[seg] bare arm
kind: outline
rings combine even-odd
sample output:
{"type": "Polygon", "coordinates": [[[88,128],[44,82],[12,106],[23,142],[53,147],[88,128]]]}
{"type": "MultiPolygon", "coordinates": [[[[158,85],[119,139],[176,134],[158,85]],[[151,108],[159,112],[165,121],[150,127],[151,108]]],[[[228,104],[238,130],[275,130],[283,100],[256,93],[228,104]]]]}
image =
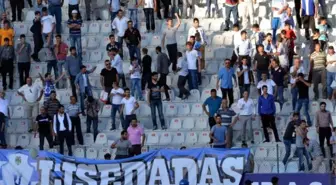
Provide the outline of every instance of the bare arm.
{"type": "Polygon", "coordinates": [[[181,21],[177,13],[175,13],[175,17],[177,18],[177,24],[175,26],[176,30],[177,29],[180,27],[181,23],[181,21]]]}

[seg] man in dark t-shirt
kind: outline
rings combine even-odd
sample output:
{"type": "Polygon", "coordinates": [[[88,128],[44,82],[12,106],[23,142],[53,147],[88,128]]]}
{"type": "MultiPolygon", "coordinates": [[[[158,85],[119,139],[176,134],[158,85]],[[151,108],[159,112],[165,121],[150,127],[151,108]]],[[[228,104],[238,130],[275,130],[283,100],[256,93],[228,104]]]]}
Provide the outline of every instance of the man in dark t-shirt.
{"type": "Polygon", "coordinates": [[[166,129],[165,122],[163,114],[163,109],[162,105],[161,92],[163,92],[165,91],[164,86],[160,86],[160,85],[158,82],[158,74],[157,72],[153,72],[151,76],[152,76],[152,80],[149,82],[148,87],[149,91],[147,99],[149,106],[150,104],[151,110],[151,115],[153,123],[153,130],[156,130],[157,128],[156,117],[156,109],[158,110],[159,118],[161,123],[161,127],[163,130],[166,129]]]}
{"type": "Polygon", "coordinates": [[[148,49],[146,48],[141,49],[144,56],[143,55],[141,66],[142,64],[142,71],[141,86],[142,90],[145,90],[145,86],[151,81],[151,69],[152,59],[150,55],[148,55],[148,49]]]}
{"type": "Polygon", "coordinates": [[[110,44],[109,42],[106,47],[106,51],[110,52],[114,48],[118,50],[119,50],[121,49],[117,46],[119,46],[118,42],[115,41],[115,37],[113,34],[109,35],[110,44]]]}
{"type": "MultiPolygon", "coordinates": [[[[254,56],[254,70],[258,71],[257,72],[257,80],[260,81],[261,79],[261,74],[263,73],[267,73],[269,75],[268,71],[268,69],[270,62],[270,58],[264,50],[264,46],[261,44],[262,45],[258,45],[257,48],[258,53],[254,56]]],[[[269,77],[268,75],[268,79],[269,77]]]]}
{"type": "Polygon", "coordinates": [[[52,119],[47,113],[46,109],[43,107],[41,107],[40,111],[41,115],[40,113],[36,118],[35,123],[35,136],[38,130],[39,133],[40,145],[40,150],[43,150],[44,142],[44,138],[46,138],[49,144],[49,148],[53,148],[52,128],[52,119]]]}
{"type": "Polygon", "coordinates": [[[109,60],[105,60],[105,68],[101,70],[100,76],[101,74],[100,81],[101,85],[104,89],[105,92],[110,93],[112,89],[113,82],[118,82],[118,74],[115,68],[111,67],[111,62],[109,60]]]}
{"type": "Polygon", "coordinates": [[[308,126],[312,126],[312,124],[309,113],[309,88],[311,85],[310,78],[308,81],[304,79],[304,75],[303,73],[299,73],[295,83],[292,88],[295,87],[297,87],[299,96],[295,111],[299,113],[303,105],[304,107],[304,113],[306,117],[308,126]]]}

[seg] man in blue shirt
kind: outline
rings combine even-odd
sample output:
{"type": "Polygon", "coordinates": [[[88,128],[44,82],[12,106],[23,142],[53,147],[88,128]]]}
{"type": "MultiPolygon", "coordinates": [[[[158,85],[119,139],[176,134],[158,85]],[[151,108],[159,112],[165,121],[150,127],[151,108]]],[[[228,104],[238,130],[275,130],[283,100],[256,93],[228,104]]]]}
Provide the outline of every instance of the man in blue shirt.
{"type": "Polygon", "coordinates": [[[216,89],[219,89],[219,81],[221,81],[221,85],[220,86],[222,93],[222,98],[226,100],[227,94],[230,102],[229,105],[230,108],[233,103],[234,99],[233,94],[233,86],[232,79],[233,77],[235,84],[235,88],[237,85],[237,83],[235,75],[235,70],[231,67],[231,63],[230,59],[225,59],[224,65],[225,67],[220,69],[218,73],[218,77],[216,85],[216,89]]]}
{"type": "Polygon", "coordinates": [[[216,124],[211,128],[210,137],[213,141],[213,148],[226,148],[226,145],[229,138],[227,137],[229,136],[227,133],[227,128],[226,126],[221,124],[222,122],[220,114],[215,117],[216,124]]]}
{"type": "Polygon", "coordinates": [[[317,0],[301,0],[302,16],[303,20],[303,24],[305,31],[305,36],[308,41],[310,39],[309,32],[309,27],[313,30],[311,31],[315,30],[315,16],[316,18],[318,14],[318,10],[319,4],[318,6],[319,1],[317,0]]]}
{"type": "Polygon", "coordinates": [[[217,93],[216,89],[211,89],[211,96],[207,98],[205,102],[203,103],[202,107],[204,112],[208,115],[209,119],[209,122],[210,128],[216,124],[214,118],[215,113],[217,112],[220,107],[222,100],[218,95],[217,97],[217,93]],[[208,110],[207,111],[206,106],[208,106],[208,110]]]}
{"type": "Polygon", "coordinates": [[[261,118],[263,130],[265,138],[265,141],[263,142],[270,142],[269,136],[267,128],[270,127],[273,131],[276,141],[277,142],[281,142],[279,138],[275,122],[275,116],[276,110],[275,106],[274,99],[273,95],[268,94],[267,91],[267,87],[265,84],[262,88],[263,93],[262,94],[259,98],[258,101],[258,111],[261,118]]]}

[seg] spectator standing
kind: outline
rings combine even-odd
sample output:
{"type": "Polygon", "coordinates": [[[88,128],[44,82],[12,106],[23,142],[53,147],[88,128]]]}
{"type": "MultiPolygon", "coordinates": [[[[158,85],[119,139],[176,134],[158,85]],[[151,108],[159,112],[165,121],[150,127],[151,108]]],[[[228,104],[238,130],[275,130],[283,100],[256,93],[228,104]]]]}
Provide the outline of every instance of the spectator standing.
{"type": "MultiPolygon", "coordinates": [[[[241,39],[237,45],[235,45],[235,52],[238,57],[238,64],[240,64],[242,60],[242,58],[247,58],[248,62],[248,65],[250,65],[251,59],[252,49],[252,45],[249,39],[247,39],[247,33],[244,29],[242,32],[241,30],[241,39]]],[[[233,62],[235,62],[234,60],[233,62]]]]}
{"type": "Polygon", "coordinates": [[[111,16],[111,24],[117,15],[118,13],[118,11],[121,7],[120,5],[120,1],[118,0],[108,0],[109,12],[110,10],[111,16]]]}
{"type": "MultiPolygon", "coordinates": [[[[53,46],[44,44],[46,45],[45,46],[41,51],[40,50],[39,56],[41,56],[41,59],[43,54],[45,58],[45,62],[47,63],[47,73],[50,73],[51,75],[51,71],[53,68],[55,78],[59,77],[58,76],[58,72],[57,61],[55,52],[55,48],[53,46]]],[[[47,38],[49,37],[48,35],[47,38]]]]}
{"type": "Polygon", "coordinates": [[[5,137],[5,130],[6,126],[5,122],[4,115],[3,113],[0,113],[0,145],[2,149],[6,149],[7,147],[7,145],[5,137]]]}
{"type": "Polygon", "coordinates": [[[170,96],[168,92],[169,88],[170,89],[167,84],[167,77],[169,73],[169,67],[171,63],[171,62],[168,57],[166,53],[162,53],[160,45],[156,47],[157,59],[157,73],[161,74],[160,75],[159,81],[159,85],[162,87],[163,86],[165,90],[166,101],[170,101],[170,96]]]}
{"type": "Polygon", "coordinates": [[[139,5],[142,5],[143,7],[144,12],[145,16],[146,23],[146,27],[148,34],[150,31],[154,32],[155,30],[154,12],[155,8],[157,11],[157,6],[161,6],[156,4],[158,2],[155,0],[140,0],[139,5]]]}
{"type": "Polygon", "coordinates": [[[120,121],[123,125],[124,121],[124,117],[122,113],[121,106],[122,102],[121,102],[124,96],[124,90],[121,88],[119,86],[117,82],[113,82],[113,89],[111,90],[110,97],[112,97],[111,102],[112,105],[111,114],[112,123],[110,131],[116,130],[116,126],[115,121],[116,112],[118,112],[120,117],[120,121]]]}
{"type": "MultiPolygon", "coordinates": [[[[18,20],[20,22],[22,22],[22,11],[24,7],[24,1],[16,0],[9,0],[12,12],[12,22],[16,22],[18,20]]],[[[4,8],[5,5],[3,5],[4,8]]],[[[4,2],[2,3],[4,4],[4,2]]]]}
{"type": "Polygon", "coordinates": [[[248,65],[248,61],[246,57],[242,58],[242,62],[237,69],[238,82],[241,98],[243,95],[244,91],[247,91],[249,94],[250,92],[250,88],[251,84],[254,84],[254,80],[253,73],[250,66],[248,65]]]}
{"type": "Polygon", "coordinates": [[[122,159],[130,157],[130,154],[132,149],[132,145],[130,141],[128,139],[128,135],[127,131],[123,130],[121,133],[121,135],[120,139],[114,142],[111,146],[112,149],[115,149],[116,147],[116,153],[115,160],[122,159]]]}
{"type": "Polygon", "coordinates": [[[42,28],[42,35],[43,43],[47,46],[53,46],[53,33],[55,29],[55,17],[51,15],[48,14],[48,9],[45,7],[43,7],[42,10],[42,16],[41,20],[42,28]]]}
{"type": "Polygon", "coordinates": [[[4,46],[3,44],[0,48],[1,69],[2,81],[2,83],[3,89],[6,90],[7,88],[7,79],[6,81],[7,73],[9,76],[9,89],[13,89],[13,79],[14,61],[15,55],[13,46],[9,44],[9,40],[10,39],[6,38],[4,40],[4,46]]]}
{"type": "Polygon", "coordinates": [[[289,71],[291,87],[292,101],[293,111],[294,111],[296,107],[296,103],[298,98],[298,89],[295,85],[296,81],[297,78],[299,73],[305,74],[306,73],[304,68],[301,62],[300,58],[296,57],[294,60],[294,65],[290,67],[290,71],[289,71]]]}
{"type": "Polygon", "coordinates": [[[263,94],[263,88],[261,87],[266,86],[267,86],[268,91],[266,92],[269,94],[274,95],[274,91],[273,88],[277,86],[276,85],[275,82],[271,79],[267,79],[267,73],[263,73],[262,76],[262,80],[258,82],[257,87],[257,89],[260,89],[260,94],[263,94]]]}
{"type": "Polygon", "coordinates": [[[1,25],[0,27],[3,28],[4,28],[4,25],[7,20],[10,25],[11,21],[7,18],[7,13],[5,12],[3,12],[1,18],[0,26],[1,25]]]}
{"type": "Polygon", "coordinates": [[[279,138],[278,133],[275,122],[275,116],[276,110],[275,106],[274,99],[273,95],[268,93],[268,87],[265,85],[263,85],[262,88],[262,95],[259,97],[258,102],[258,112],[261,117],[261,118],[265,140],[264,142],[270,142],[269,136],[267,128],[270,127],[273,131],[276,142],[281,142],[279,138]]]}
{"type": "Polygon", "coordinates": [[[134,28],[138,28],[138,19],[137,21],[138,9],[137,11],[138,3],[137,5],[138,0],[129,0],[126,6],[129,14],[128,14],[130,19],[132,22],[132,26],[134,26],[134,28]]]}
{"type": "Polygon", "coordinates": [[[272,21],[273,39],[274,42],[276,39],[276,32],[277,30],[281,25],[282,20],[281,20],[284,16],[288,7],[287,0],[272,0],[271,4],[272,8],[273,17],[272,21]]]}
{"type": "Polygon", "coordinates": [[[0,113],[3,113],[4,115],[4,117],[6,125],[8,125],[8,121],[10,118],[9,102],[9,100],[4,96],[6,95],[4,90],[2,91],[0,91],[0,113]]]}
{"type": "Polygon", "coordinates": [[[315,140],[309,140],[308,138],[304,138],[304,140],[303,142],[306,148],[313,160],[312,161],[312,167],[311,172],[314,173],[318,173],[319,171],[319,169],[322,163],[324,158],[323,159],[323,154],[319,145],[317,141],[315,140]]]}
{"type": "Polygon", "coordinates": [[[220,86],[220,88],[222,92],[222,98],[225,99],[226,99],[228,95],[229,102],[230,100],[229,106],[230,108],[233,103],[234,99],[233,94],[233,86],[232,79],[234,80],[235,86],[235,87],[237,86],[237,82],[236,78],[235,71],[231,66],[231,62],[230,59],[225,59],[224,65],[225,67],[220,69],[218,73],[217,83],[216,84],[216,89],[219,89],[220,86]],[[219,81],[221,81],[221,85],[219,86],[219,81]]]}
{"type": "Polygon", "coordinates": [[[252,127],[252,120],[255,119],[255,109],[253,100],[250,98],[249,97],[249,92],[245,90],[241,99],[238,100],[238,107],[240,110],[239,115],[238,113],[238,118],[241,123],[243,123],[243,133],[242,140],[243,145],[245,142],[245,145],[247,140],[246,133],[246,129],[247,123],[249,126],[249,138],[251,139],[251,143],[254,144],[253,130],[252,127]]]}
{"type": "Polygon", "coordinates": [[[306,117],[308,126],[312,126],[312,123],[309,114],[309,88],[311,85],[310,80],[305,80],[304,77],[303,73],[299,73],[297,78],[295,84],[292,85],[292,89],[293,87],[297,87],[299,97],[296,106],[296,112],[300,112],[301,109],[303,105],[304,107],[304,113],[306,117]]]}
{"type": "Polygon", "coordinates": [[[75,81],[77,74],[79,74],[81,70],[80,68],[82,65],[82,61],[78,55],[77,56],[76,48],[74,47],[70,47],[70,55],[66,58],[65,65],[65,69],[67,73],[69,80],[70,78],[70,83],[72,91],[72,95],[76,97],[77,100],[77,95],[76,90],[75,81]]]}
{"type": "Polygon", "coordinates": [[[328,49],[328,53],[326,58],[326,62],[327,68],[326,66],[327,74],[327,92],[327,96],[330,100],[332,97],[333,89],[330,87],[333,82],[336,78],[336,54],[333,46],[329,46],[328,49]]]}
{"type": "Polygon", "coordinates": [[[204,69],[205,67],[205,47],[207,44],[207,38],[204,30],[202,26],[199,25],[199,19],[195,18],[193,20],[193,26],[189,29],[188,34],[188,40],[192,37],[190,36],[195,36],[197,32],[200,34],[201,42],[202,45],[201,46],[199,49],[199,50],[201,54],[200,56],[199,54],[200,60],[198,64],[200,66],[199,70],[204,69]]]}
{"type": "MultiPolygon", "coordinates": [[[[42,2],[42,0],[36,0],[36,5],[34,2],[34,7],[35,11],[39,11],[41,13],[42,12],[42,8],[45,7],[45,2],[42,2]]],[[[27,1],[29,2],[30,0],[27,1]]]]}
{"type": "Polygon", "coordinates": [[[55,49],[54,49],[57,61],[57,67],[60,74],[64,73],[63,72],[63,65],[65,68],[65,62],[67,57],[68,49],[68,45],[62,41],[62,39],[61,35],[56,35],[56,44],[54,46],[55,49]]]}
{"type": "Polygon", "coordinates": [[[206,114],[208,116],[208,120],[210,128],[212,128],[216,123],[214,119],[214,116],[216,112],[217,112],[220,107],[222,102],[222,97],[221,99],[218,95],[217,97],[217,93],[216,89],[211,89],[211,96],[206,99],[202,106],[203,110],[206,114]],[[208,110],[207,111],[206,106],[208,106],[208,110]]]}
{"type": "Polygon", "coordinates": [[[164,117],[163,112],[163,108],[161,96],[161,92],[163,92],[165,91],[164,87],[158,80],[158,73],[154,72],[153,72],[151,76],[152,76],[152,80],[150,81],[148,85],[149,92],[147,95],[147,99],[149,107],[150,105],[151,110],[151,114],[153,125],[153,130],[157,130],[156,113],[156,108],[158,112],[162,130],[164,130],[166,129],[164,117]]]}
{"type": "Polygon", "coordinates": [[[117,52],[120,48],[119,47],[119,43],[115,41],[115,36],[113,34],[109,35],[109,37],[110,43],[107,44],[106,49],[107,52],[111,52],[113,48],[116,49],[117,49],[117,52]]]}
{"type": "Polygon", "coordinates": [[[333,153],[332,151],[332,156],[331,156],[334,160],[336,156],[336,133],[335,135],[336,130],[334,127],[333,129],[332,136],[330,138],[330,144],[332,145],[332,149],[333,153]]]}
{"type": "Polygon", "coordinates": [[[72,12],[73,10],[77,10],[79,13],[79,8],[80,0],[69,0],[68,9],[68,16],[69,18],[72,17],[72,12]]]}
{"type": "Polygon", "coordinates": [[[110,93],[113,87],[113,83],[116,82],[118,82],[118,74],[116,69],[111,67],[111,62],[109,60],[105,60],[105,68],[101,70],[100,76],[100,80],[101,86],[102,86],[104,91],[110,95],[110,93]]]}
{"type": "Polygon", "coordinates": [[[43,95],[43,90],[39,85],[35,84],[32,83],[32,78],[30,77],[29,76],[26,80],[26,84],[19,88],[17,92],[23,99],[24,101],[25,110],[29,117],[30,117],[31,114],[32,117],[36,117],[38,114],[38,109],[39,111],[38,105],[39,107],[39,102],[41,99],[43,95]]]}
{"type": "Polygon", "coordinates": [[[324,46],[327,46],[328,38],[328,33],[327,35],[328,30],[327,19],[325,17],[321,17],[320,19],[320,23],[317,27],[318,31],[319,29],[320,35],[319,39],[318,39],[321,45],[322,50],[325,50],[326,47],[324,46]]]}
{"type": "Polygon", "coordinates": [[[285,69],[283,68],[279,65],[279,61],[275,58],[272,58],[271,61],[272,68],[271,72],[272,76],[272,79],[275,84],[274,94],[274,98],[279,102],[281,107],[284,103],[285,102],[284,97],[283,95],[285,86],[284,85],[285,82],[284,82],[286,74],[285,69]]]}
{"type": "Polygon", "coordinates": [[[322,85],[322,95],[323,99],[327,99],[326,94],[326,55],[324,51],[321,51],[321,45],[317,43],[316,45],[315,43],[315,51],[310,55],[310,59],[312,71],[312,75],[313,89],[315,97],[314,96],[315,101],[318,100],[319,96],[319,93],[318,86],[320,82],[322,85]]]}
{"type": "Polygon", "coordinates": [[[56,92],[54,91],[53,90],[50,94],[50,98],[44,102],[44,107],[46,110],[49,116],[53,117],[53,116],[57,114],[59,106],[61,105],[59,101],[56,96],[56,92]]]}
{"type": "Polygon", "coordinates": [[[85,107],[87,115],[87,128],[86,132],[89,133],[90,133],[91,125],[92,123],[94,137],[94,141],[95,141],[98,134],[98,114],[100,110],[100,107],[98,102],[91,94],[91,96],[89,95],[85,102],[85,107]]]}
{"type": "MultiPolygon", "coordinates": [[[[182,8],[182,18],[185,19],[192,18],[195,12],[194,9],[195,9],[195,5],[193,1],[191,0],[183,0],[182,3],[183,7],[182,8]],[[189,9],[189,17],[188,14],[188,7],[189,9]]],[[[189,35],[188,38],[190,38],[189,35]]],[[[158,1],[157,2],[158,4],[158,1]]]]}
{"type": "Polygon", "coordinates": [[[269,55],[271,55],[274,53],[272,52],[276,50],[276,49],[274,45],[274,44],[276,40],[275,41],[272,37],[272,34],[271,33],[268,33],[267,32],[266,37],[263,43],[264,48],[265,52],[269,55]]]}
{"type": "Polygon", "coordinates": [[[167,28],[164,30],[162,38],[162,48],[165,48],[165,44],[166,42],[166,47],[168,51],[169,59],[172,64],[172,70],[175,71],[176,71],[177,57],[177,50],[176,33],[178,30],[181,24],[181,21],[177,13],[175,13],[175,17],[177,18],[177,23],[174,27],[173,23],[173,19],[172,18],[168,18],[167,21],[167,28]]]}
{"type": "Polygon", "coordinates": [[[72,128],[72,123],[70,118],[68,114],[64,112],[64,106],[62,105],[60,105],[58,111],[58,112],[53,118],[53,128],[54,136],[57,136],[59,140],[60,154],[64,155],[64,142],[65,140],[67,145],[68,151],[68,155],[71,156],[72,156],[72,138],[71,134],[72,128]]]}
{"type": "Polygon", "coordinates": [[[67,23],[68,25],[70,35],[69,36],[70,42],[70,46],[76,48],[78,56],[79,56],[80,60],[82,60],[82,47],[81,34],[82,20],[79,15],[78,12],[78,10],[72,10],[72,14],[71,14],[70,18],[67,23]]]}
{"type": "Polygon", "coordinates": [[[198,78],[198,72],[201,72],[201,57],[200,57],[198,52],[194,49],[193,50],[193,46],[191,42],[187,42],[186,45],[186,57],[188,65],[188,82],[189,90],[196,89],[198,89],[198,83],[199,85],[198,78]]]}
{"type": "Polygon", "coordinates": [[[188,64],[184,57],[183,57],[181,52],[178,52],[177,55],[178,55],[177,64],[177,70],[179,73],[177,85],[179,89],[179,95],[178,97],[183,100],[189,98],[187,97],[191,94],[190,93],[185,87],[186,81],[187,83],[188,73],[188,64]]]}
{"type": "Polygon", "coordinates": [[[41,49],[42,49],[43,45],[42,31],[41,16],[41,12],[37,11],[35,13],[35,19],[34,17],[32,28],[31,26],[30,30],[33,34],[34,47],[34,51],[32,55],[33,60],[40,62],[39,57],[38,59],[38,54],[41,49]]]}
{"type": "Polygon", "coordinates": [[[295,45],[294,41],[295,41],[297,37],[296,36],[296,35],[292,28],[291,30],[291,25],[287,22],[285,22],[285,25],[284,30],[286,31],[285,36],[287,40],[288,38],[289,42],[288,53],[289,67],[291,67],[293,63],[293,57],[295,53],[294,51],[295,45]]]}
{"type": "Polygon", "coordinates": [[[326,109],[326,104],[325,102],[321,102],[320,105],[320,110],[315,113],[315,124],[317,133],[319,136],[319,141],[322,152],[324,157],[326,157],[325,148],[324,150],[325,138],[327,141],[327,146],[328,146],[330,150],[330,154],[334,153],[333,152],[333,149],[331,144],[330,142],[330,138],[332,135],[333,121],[331,115],[331,113],[327,110],[326,109]]]}
{"type": "Polygon", "coordinates": [[[305,120],[301,120],[300,124],[295,128],[296,136],[295,143],[296,147],[296,151],[299,158],[299,171],[304,171],[305,169],[303,159],[304,155],[306,159],[307,161],[307,163],[310,167],[309,159],[309,155],[305,147],[303,141],[305,140],[303,139],[307,137],[308,128],[307,130],[306,126],[307,128],[306,122],[305,120]]]}
{"type": "Polygon", "coordinates": [[[227,127],[227,132],[228,138],[226,141],[226,147],[230,149],[233,144],[232,142],[233,138],[233,127],[236,123],[238,119],[237,116],[233,121],[232,119],[236,114],[232,109],[228,107],[228,102],[226,99],[222,99],[220,108],[216,111],[215,115],[217,116],[217,115],[221,116],[221,124],[227,127]]]}
{"type": "Polygon", "coordinates": [[[24,78],[25,80],[28,76],[29,78],[30,64],[30,58],[31,48],[30,44],[25,41],[25,35],[23,34],[21,35],[20,36],[20,43],[17,44],[16,49],[16,58],[18,65],[19,74],[20,80],[20,86],[24,85],[24,78]]]}
{"type": "Polygon", "coordinates": [[[315,17],[317,17],[318,13],[318,0],[301,0],[301,15],[303,19],[303,24],[305,31],[305,36],[307,40],[311,40],[309,38],[309,28],[311,28],[311,31],[315,30],[315,17]]]}
{"type": "Polygon", "coordinates": [[[206,14],[207,18],[210,18],[212,13],[212,17],[216,17],[216,18],[220,17],[217,15],[219,14],[218,1],[216,0],[213,1],[213,3],[215,7],[215,15],[214,15],[212,10],[211,7],[211,0],[207,0],[206,3],[207,11],[206,9],[206,14]]]}
{"type": "Polygon", "coordinates": [[[119,45],[120,50],[122,50],[119,52],[123,53],[122,51],[123,39],[124,35],[125,37],[125,31],[126,31],[128,27],[128,23],[129,19],[128,18],[124,16],[124,12],[122,10],[118,10],[118,12],[117,16],[112,22],[112,27],[114,30],[114,34],[117,35],[118,40],[117,41],[119,45]]]}
{"type": "Polygon", "coordinates": [[[40,114],[36,117],[35,122],[35,128],[34,130],[36,135],[37,131],[39,134],[39,148],[40,150],[44,150],[44,142],[45,138],[46,138],[49,144],[49,148],[53,148],[53,141],[52,132],[53,134],[52,125],[52,118],[51,116],[47,114],[47,112],[44,107],[41,107],[40,110],[40,114]]]}
{"type": "Polygon", "coordinates": [[[230,20],[230,16],[232,13],[233,19],[233,24],[238,24],[238,0],[225,0],[224,4],[225,12],[225,27],[224,31],[229,31],[230,27],[229,29],[230,20]]]}
{"type": "MultiPolygon", "coordinates": [[[[277,48],[275,54],[274,52],[274,56],[278,58],[279,62],[279,66],[280,64],[282,68],[287,70],[288,66],[289,68],[289,64],[288,57],[289,59],[288,53],[289,43],[287,39],[286,38],[278,37],[277,40],[277,48]]],[[[281,36],[285,37],[285,33],[287,33],[283,30],[281,34],[281,36]]]]}
{"type": "Polygon", "coordinates": [[[301,13],[302,15],[301,8],[301,1],[303,0],[294,0],[294,4],[295,8],[297,24],[297,25],[300,30],[302,27],[302,21],[301,17],[302,19],[301,15],[302,17],[301,13]]]}
{"type": "MultiPolygon", "coordinates": [[[[64,1],[65,0],[46,0],[44,1],[48,1],[48,6],[49,14],[54,17],[55,17],[56,25],[56,32],[57,34],[61,34],[61,30],[62,14],[62,8],[64,1]]],[[[53,38],[52,36],[51,39],[53,38]]]]}
{"type": "Polygon", "coordinates": [[[125,76],[123,70],[123,62],[121,57],[116,48],[112,48],[110,55],[111,59],[111,66],[117,70],[118,76],[118,82],[119,84],[121,80],[122,82],[122,87],[126,88],[126,83],[125,76]]]}
{"type": "Polygon", "coordinates": [[[135,27],[133,27],[133,23],[132,21],[128,21],[127,23],[128,27],[125,32],[125,34],[123,38],[125,39],[129,52],[130,58],[135,57],[137,57],[139,65],[141,62],[141,55],[140,51],[141,45],[141,36],[139,30],[135,27]]]}
{"type": "Polygon", "coordinates": [[[93,72],[96,68],[96,66],[92,69],[89,71],[86,70],[86,66],[82,65],[80,68],[80,73],[78,73],[76,77],[75,82],[77,88],[80,92],[81,108],[83,116],[85,116],[84,107],[84,99],[85,95],[90,96],[92,96],[92,88],[89,80],[89,76],[88,75],[93,72]]]}
{"type": "MultiPolygon", "coordinates": [[[[252,46],[252,48],[255,50],[257,46],[262,45],[262,41],[263,42],[265,37],[265,33],[260,30],[260,28],[259,24],[253,24],[252,27],[252,32],[253,32],[251,36],[250,35],[250,39],[252,46]]],[[[251,53],[253,54],[253,56],[257,53],[256,51],[251,53]]]]}
{"type": "Polygon", "coordinates": [[[257,75],[257,79],[258,83],[262,78],[261,77],[263,73],[265,73],[267,78],[268,76],[269,78],[269,72],[268,72],[270,64],[270,59],[269,55],[265,52],[264,47],[263,45],[258,45],[257,48],[258,51],[254,57],[254,71],[256,71],[257,75]]]}
{"type": "Polygon", "coordinates": [[[71,96],[70,99],[70,104],[67,106],[66,111],[69,116],[73,126],[72,131],[73,145],[75,145],[75,131],[76,129],[76,133],[77,139],[80,145],[82,145],[84,144],[83,140],[83,136],[81,126],[81,121],[79,116],[81,113],[80,107],[77,102],[77,100],[75,96],[71,96]]]}
{"type": "Polygon", "coordinates": [[[144,143],[146,136],[145,136],[143,128],[138,125],[138,122],[136,118],[132,118],[131,123],[131,124],[127,129],[129,141],[131,142],[132,146],[132,152],[130,156],[134,156],[139,155],[141,154],[141,150],[144,145],[144,143]]]}
{"type": "Polygon", "coordinates": [[[299,116],[300,116],[298,112],[294,112],[292,116],[291,120],[286,127],[283,138],[283,142],[285,146],[285,152],[286,152],[284,157],[282,161],[284,165],[286,165],[289,157],[290,157],[291,151],[291,145],[295,143],[296,138],[296,134],[295,130],[296,128],[299,124],[299,116]]]}
{"type": "Polygon", "coordinates": [[[121,109],[120,107],[121,113],[119,114],[125,115],[125,119],[123,123],[122,121],[122,128],[125,130],[129,127],[130,123],[133,120],[131,119],[136,119],[136,115],[135,112],[139,107],[139,105],[135,98],[132,96],[130,96],[130,90],[129,88],[125,88],[124,90],[125,94],[124,98],[121,101],[121,109]],[[124,114],[124,110],[125,108],[125,112],[124,114]]]}
{"type": "Polygon", "coordinates": [[[14,46],[14,40],[15,32],[13,28],[11,28],[10,23],[10,22],[6,20],[6,21],[3,22],[4,25],[3,26],[0,30],[1,40],[1,46],[4,46],[5,44],[5,39],[7,38],[9,40],[9,44],[10,46],[14,46]]]}
{"type": "Polygon", "coordinates": [[[151,81],[151,75],[152,71],[151,69],[152,59],[150,55],[148,55],[148,50],[147,48],[143,48],[142,51],[144,56],[143,56],[141,65],[142,67],[142,72],[141,85],[141,89],[144,90],[145,90],[146,85],[151,81]]]}
{"type": "Polygon", "coordinates": [[[129,69],[130,73],[131,87],[131,95],[135,97],[135,91],[136,93],[136,99],[140,101],[144,101],[144,100],[141,89],[141,67],[138,62],[137,59],[138,58],[132,57],[131,59],[131,63],[129,69]]]}
{"type": "Polygon", "coordinates": [[[217,115],[218,116],[215,116],[216,125],[215,125],[211,128],[210,137],[213,141],[213,148],[227,148],[226,145],[228,144],[229,136],[227,132],[227,128],[224,124],[223,126],[222,123],[221,116],[217,115]]]}
{"type": "Polygon", "coordinates": [[[243,30],[247,28],[248,24],[248,20],[249,21],[251,26],[254,24],[254,9],[253,4],[256,4],[256,0],[239,0],[238,9],[239,15],[241,18],[242,24],[242,28],[243,30]],[[249,18],[249,20],[247,19],[249,18]]]}

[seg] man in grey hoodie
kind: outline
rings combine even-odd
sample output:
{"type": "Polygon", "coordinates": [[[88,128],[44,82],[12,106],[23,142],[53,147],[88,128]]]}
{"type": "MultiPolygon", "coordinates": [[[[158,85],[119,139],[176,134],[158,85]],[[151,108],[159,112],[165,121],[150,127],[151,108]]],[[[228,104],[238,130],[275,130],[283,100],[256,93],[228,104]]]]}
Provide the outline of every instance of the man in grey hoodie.
{"type": "Polygon", "coordinates": [[[70,80],[70,82],[72,90],[72,93],[77,99],[76,90],[75,82],[76,76],[79,72],[80,74],[80,66],[82,66],[82,62],[81,58],[77,55],[76,48],[74,47],[70,47],[70,51],[71,55],[66,58],[65,65],[65,69],[67,73],[70,80]]]}
{"type": "Polygon", "coordinates": [[[28,43],[27,43],[25,39],[27,37],[23,34],[21,34],[20,37],[20,43],[18,43],[15,50],[17,58],[18,68],[19,72],[20,86],[23,86],[25,83],[25,79],[29,77],[31,57],[30,54],[32,52],[31,45],[28,43]]]}
{"type": "Polygon", "coordinates": [[[156,52],[158,56],[157,57],[157,73],[159,73],[160,74],[159,83],[161,87],[163,86],[165,90],[166,101],[170,101],[170,97],[168,91],[170,89],[167,85],[167,76],[169,73],[169,67],[171,63],[171,62],[168,57],[167,54],[161,52],[161,47],[159,46],[156,47],[156,52]]]}

